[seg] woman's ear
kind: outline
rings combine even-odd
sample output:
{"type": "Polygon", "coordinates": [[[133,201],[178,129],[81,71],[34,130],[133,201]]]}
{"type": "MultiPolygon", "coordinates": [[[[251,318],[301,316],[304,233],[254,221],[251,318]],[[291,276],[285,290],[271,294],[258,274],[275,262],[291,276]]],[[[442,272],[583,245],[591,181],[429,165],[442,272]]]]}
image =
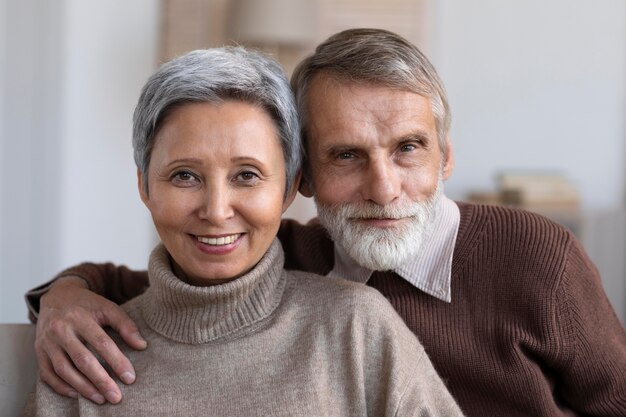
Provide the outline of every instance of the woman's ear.
{"type": "Polygon", "coordinates": [[[142,173],[140,169],[137,169],[137,184],[140,197],[144,204],[147,205],[149,198],[149,196],[145,185],[144,184],[144,179],[142,173]]]}
{"type": "Polygon", "coordinates": [[[292,203],[295,198],[296,194],[301,183],[302,177],[302,171],[298,171],[295,177],[291,188],[286,195],[284,200],[282,210],[284,214],[287,209],[292,203]]]}
{"type": "Polygon", "coordinates": [[[447,150],[444,156],[443,166],[442,171],[442,179],[447,180],[450,176],[455,166],[454,153],[451,141],[449,137],[450,136],[446,136],[446,146],[447,150]]]}

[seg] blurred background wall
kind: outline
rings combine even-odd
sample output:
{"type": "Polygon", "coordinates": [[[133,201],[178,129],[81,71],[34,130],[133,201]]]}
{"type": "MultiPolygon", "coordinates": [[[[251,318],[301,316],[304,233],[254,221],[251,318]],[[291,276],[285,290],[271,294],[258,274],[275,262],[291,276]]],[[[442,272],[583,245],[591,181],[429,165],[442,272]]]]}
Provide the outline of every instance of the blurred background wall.
{"type": "MultiPolygon", "coordinates": [[[[276,55],[288,71],[319,42],[338,30],[356,26],[385,27],[413,40],[433,61],[447,87],[453,115],[452,134],[457,163],[455,173],[445,186],[450,197],[460,200],[498,193],[498,174],[511,172],[558,173],[576,189],[575,229],[602,273],[606,290],[623,321],[626,317],[626,228],[624,218],[626,189],[626,3],[622,0],[564,0],[509,2],[490,0],[308,0],[292,11],[294,0],[262,0],[108,0],[0,0],[0,322],[23,322],[27,318],[22,293],[70,265],[83,261],[111,261],[145,269],[148,253],[157,240],[148,214],[137,196],[131,146],[131,115],[142,84],[160,62],[191,49],[237,42],[254,45],[276,55]]],[[[315,214],[310,200],[299,198],[287,215],[306,221],[315,214]]]]}

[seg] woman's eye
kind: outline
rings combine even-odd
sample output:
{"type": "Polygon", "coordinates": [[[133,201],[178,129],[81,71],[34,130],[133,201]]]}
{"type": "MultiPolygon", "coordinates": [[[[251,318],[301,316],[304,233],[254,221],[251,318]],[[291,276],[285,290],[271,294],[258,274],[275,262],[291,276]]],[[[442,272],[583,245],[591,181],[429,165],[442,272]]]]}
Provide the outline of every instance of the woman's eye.
{"type": "Polygon", "coordinates": [[[259,176],[255,173],[251,171],[246,171],[239,173],[235,179],[241,182],[245,182],[248,183],[253,182],[259,178],[259,176]]]}
{"type": "Polygon", "coordinates": [[[181,171],[174,174],[171,179],[174,184],[182,186],[190,186],[195,185],[198,181],[196,177],[193,173],[186,171],[181,171]]]}

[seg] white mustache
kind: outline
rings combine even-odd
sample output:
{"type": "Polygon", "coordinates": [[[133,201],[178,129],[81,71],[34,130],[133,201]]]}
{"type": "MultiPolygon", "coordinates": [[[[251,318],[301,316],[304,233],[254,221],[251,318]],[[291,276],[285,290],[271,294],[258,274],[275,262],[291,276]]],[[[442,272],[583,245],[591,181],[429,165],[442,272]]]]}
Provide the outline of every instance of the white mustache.
{"type": "Polygon", "coordinates": [[[381,206],[374,203],[361,202],[342,206],[339,209],[343,218],[350,220],[384,219],[401,219],[421,216],[420,209],[415,204],[407,203],[403,203],[391,206],[381,206]]]}

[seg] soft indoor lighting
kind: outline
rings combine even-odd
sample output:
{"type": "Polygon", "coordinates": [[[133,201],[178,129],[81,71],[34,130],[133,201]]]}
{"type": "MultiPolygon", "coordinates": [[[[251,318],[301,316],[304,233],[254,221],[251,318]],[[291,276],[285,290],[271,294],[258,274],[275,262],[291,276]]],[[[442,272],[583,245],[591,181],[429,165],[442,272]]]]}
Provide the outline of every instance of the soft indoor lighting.
{"type": "Polygon", "coordinates": [[[301,45],[311,43],[315,35],[317,10],[315,1],[311,0],[231,0],[230,20],[229,31],[232,38],[237,41],[268,45],[301,45]]]}

